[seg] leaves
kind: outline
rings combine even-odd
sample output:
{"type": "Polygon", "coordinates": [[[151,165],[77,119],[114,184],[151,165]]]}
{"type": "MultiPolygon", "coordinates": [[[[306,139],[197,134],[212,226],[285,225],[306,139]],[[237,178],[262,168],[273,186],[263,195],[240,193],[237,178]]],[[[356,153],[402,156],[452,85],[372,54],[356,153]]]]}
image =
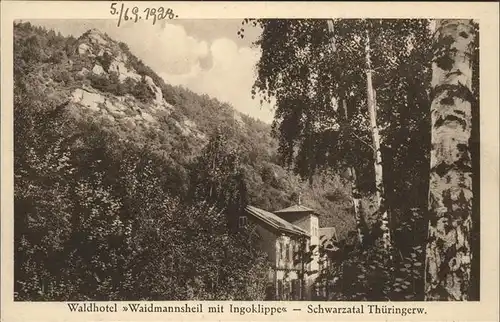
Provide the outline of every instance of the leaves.
{"type": "MultiPolygon", "coordinates": [[[[262,298],[265,284],[267,262],[256,246],[255,236],[246,231],[235,234],[229,232],[226,215],[209,202],[201,201],[190,204],[172,196],[161,177],[164,172],[161,162],[143,151],[122,147],[116,150],[116,139],[86,124],[77,124],[82,134],[82,149],[67,149],[62,138],[55,141],[61,143],[54,148],[52,139],[57,132],[51,129],[41,130],[43,122],[24,136],[33,135],[32,140],[23,142],[34,152],[30,156],[17,155],[16,174],[38,170],[36,177],[19,176],[16,182],[16,236],[17,254],[22,254],[16,262],[16,290],[20,299],[34,299],[69,300],[80,299],[109,300],[130,299],[130,293],[137,299],[213,299],[228,298],[245,300],[262,298]],[[50,167],[51,162],[59,165],[60,155],[64,161],[65,167],[50,167]],[[248,276],[249,280],[240,280],[237,276],[248,276]],[[37,147],[33,146],[33,140],[39,137],[37,147]],[[191,293],[189,286],[196,283],[191,293]],[[72,171],[75,163],[77,171],[72,171]]],[[[58,129],[62,133],[75,125],[58,129]]]]}
{"type": "MultiPolygon", "coordinates": [[[[255,44],[261,47],[263,53],[257,65],[257,75],[252,93],[267,99],[274,98],[276,102],[276,114],[273,126],[274,133],[279,141],[279,151],[283,164],[290,166],[301,176],[311,181],[316,173],[330,168],[339,169],[354,167],[358,170],[358,185],[363,193],[372,193],[375,187],[373,183],[373,151],[365,142],[370,142],[370,129],[366,110],[365,47],[366,34],[370,36],[370,41],[374,86],[376,90],[377,118],[381,125],[382,155],[385,180],[384,189],[387,193],[387,205],[394,217],[395,245],[401,254],[393,255],[399,260],[388,265],[379,250],[372,248],[351,252],[347,251],[339,257],[348,262],[342,262],[341,285],[353,285],[355,290],[359,287],[364,291],[350,291],[344,288],[340,290],[343,299],[350,296],[376,299],[394,289],[390,276],[394,271],[396,275],[411,273],[411,278],[421,281],[422,250],[417,248],[412,252],[405,246],[416,245],[420,247],[425,241],[425,223],[410,211],[411,207],[425,207],[427,200],[427,179],[429,152],[429,105],[428,90],[430,83],[431,34],[428,20],[403,20],[333,19],[327,29],[326,20],[258,20],[259,27],[263,29],[261,37],[255,44]],[[366,281],[356,281],[356,276],[366,276],[366,281]],[[380,281],[385,287],[375,286],[380,281]],[[366,288],[365,282],[374,286],[366,288]],[[352,272],[347,273],[346,264],[352,272]]],[[[370,236],[376,239],[378,226],[372,223],[370,236]]],[[[402,284],[396,293],[404,293],[408,284],[402,284]]],[[[420,290],[413,290],[417,297],[421,294],[420,290]]]]}
{"type": "MultiPolygon", "coordinates": [[[[412,244],[406,245],[408,249],[397,249],[395,246],[391,261],[388,255],[382,248],[379,240],[372,245],[359,245],[355,237],[351,244],[346,239],[336,243],[338,249],[336,253],[328,256],[330,265],[320,273],[319,281],[332,279],[335,277],[336,282],[328,287],[329,300],[359,300],[363,298],[374,301],[383,299],[390,300],[423,300],[423,270],[422,263],[424,256],[421,246],[414,243],[424,243],[416,239],[412,244]]],[[[414,217],[408,217],[408,222],[413,222],[414,217]]],[[[407,221],[402,221],[401,226],[406,226],[407,221]]],[[[320,254],[324,254],[320,246],[320,254]]]]}
{"type": "MultiPolygon", "coordinates": [[[[120,132],[112,131],[93,115],[74,117],[74,111],[58,99],[61,88],[47,90],[21,57],[17,56],[16,65],[23,68],[24,75],[17,71],[14,104],[15,153],[14,157],[15,197],[15,284],[16,300],[182,300],[205,299],[263,300],[267,277],[268,262],[257,246],[256,234],[251,234],[253,227],[237,232],[229,230],[228,217],[220,210],[241,201],[237,192],[229,190],[245,181],[235,159],[237,155],[221,143],[213,156],[223,158],[216,172],[202,172],[201,161],[193,166],[196,172],[192,176],[217,184],[219,192],[228,193],[221,204],[215,206],[213,200],[186,199],[175,179],[176,169],[148,146],[142,146],[133,140],[124,140],[120,132]]],[[[31,67],[44,68],[45,64],[40,57],[29,56],[31,67]]],[[[42,47],[49,52],[54,48],[44,46],[44,36],[31,43],[37,48],[42,47]]],[[[31,33],[32,29],[22,24],[16,28],[16,38],[24,32],[31,33]]],[[[22,52],[26,45],[21,39],[17,39],[17,53],[22,52]]]]}

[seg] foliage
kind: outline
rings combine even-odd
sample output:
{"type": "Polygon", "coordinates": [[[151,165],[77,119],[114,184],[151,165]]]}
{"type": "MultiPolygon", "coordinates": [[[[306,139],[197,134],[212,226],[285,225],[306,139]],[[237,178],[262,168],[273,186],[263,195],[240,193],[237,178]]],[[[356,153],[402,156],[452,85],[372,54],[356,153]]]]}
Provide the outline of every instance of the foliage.
{"type": "MultiPolygon", "coordinates": [[[[312,182],[314,174],[329,169],[355,168],[358,176],[357,184],[363,195],[362,204],[369,205],[361,209],[370,225],[366,245],[352,246],[354,250],[342,251],[342,260],[321,278],[328,279],[335,275],[339,280],[336,285],[347,285],[332,292],[345,299],[377,299],[398,298],[407,288],[404,280],[393,280],[399,267],[405,268],[414,258],[409,250],[399,251],[407,245],[422,246],[425,239],[425,223],[409,209],[427,207],[428,174],[430,131],[429,101],[431,46],[430,22],[426,20],[333,19],[329,28],[326,20],[302,19],[297,20],[263,19],[246,19],[242,24],[251,24],[262,29],[262,36],[254,43],[262,49],[262,55],[257,65],[257,75],[252,93],[264,100],[276,100],[276,115],[273,125],[274,134],[279,142],[279,153],[283,164],[292,166],[296,173],[312,182]],[[372,219],[377,217],[376,209],[370,209],[371,195],[374,191],[373,155],[366,105],[366,42],[369,38],[374,88],[376,92],[377,120],[381,128],[381,149],[384,173],[384,188],[390,213],[392,234],[396,235],[394,242],[394,254],[384,254],[377,246],[376,240],[380,229],[378,222],[372,219]],[[400,232],[404,231],[421,244],[415,245],[400,232]],[[407,230],[408,223],[412,223],[411,229],[407,230]]],[[[414,299],[421,296],[422,276],[420,272],[415,283],[411,282],[414,299]]],[[[242,29],[239,34],[244,37],[242,29]]]]}
{"type": "Polygon", "coordinates": [[[101,91],[113,94],[118,95],[122,93],[120,89],[120,82],[119,82],[117,77],[113,76],[107,77],[104,75],[90,74],[88,78],[92,87],[101,91]]]}
{"type": "Polygon", "coordinates": [[[113,59],[112,55],[105,51],[102,56],[100,56],[96,57],[97,62],[99,62],[102,67],[103,67],[104,71],[108,72],[113,59]]]}
{"type": "MultiPolygon", "coordinates": [[[[297,202],[295,195],[301,190],[303,202],[320,213],[320,226],[335,226],[341,236],[354,227],[354,221],[349,214],[349,195],[345,186],[346,182],[335,171],[327,174],[318,173],[313,176],[315,180],[311,188],[299,177],[280,165],[277,150],[278,142],[270,136],[270,125],[237,112],[230,106],[206,95],[199,95],[185,88],[166,84],[163,79],[130,52],[125,43],[115,45],[127,58],[127,68],[132,68],[141,76],[149,76],[161,90],[166,101],[175,107],[170,114],[162,111],[154,115],[159,124],[146,129],[140,126],[133,127],[126,118],[117,118],[115,123],[102,123],[103,127],[119,134],[120,140],[133,142],[138,146],[145,146],[156,155],[160,156],[168,166],[168,176],[172,181],[171,185],[181,191],[187,191],[187,177],[191,161],[202,153],[201,151],[207,141],[192,135],[185,135],[182,131],[185,121],[189,121],[196,125],[197,132],[206,137],[211,137],[220,125],[227,133],[229,144],[239,147],[238,154],[247,185],[249,203],[268,210],[283,208],[297,202]],[[326,196],[339,190],[338,198],[334,200],[326,196]],[[266,177],[265,167],[273,178],[266,177]],[[236,117],[240,118],[242,122],[235,122],[236,117]],[[265,178],[264,182],[261,173],[265,178]]],[[[24,83],[31,87],[44,88],[41,96],[60,96],[60,103],[66,99],[68,89],[82,86],[86,84],[107,93],[119,96],[137,93],[140,98],[142,93],[149,98],[151,91],[132,79],[126,79],[120,83],[115,74],[111,72],[100,76],[89,74],[83,77],[78,75],[82,68],[92,69],[96,62],[83,55],[79,55],[77,48],[81,39],[59,37],[58,41],[50,44],[46,41],[51,31],[25,23],[16,24],[14,33],[15,77],[22,75],[28,76],[24,83]],[[58,50],[63,50],[71,61],[60,65],[48,65],[42,60],[38,59],[25,62],[21,54],[26,51],[27,39],[35,35],[39,42],[33,54],[45,53],[49,56],[58,50]],[[68,83],[53,84],[51,80],[55,72],[68,73],[72,81],[68,83]],[[142,88],[134,90],[135,86],[142,88]]],[[[136,101],[134,110],[124,111],[129,118],[137,115],[137,110],[149,110],[149,103],[136,101]]],[[[74,111],[80,115],[89,111],[74,111]]]]}
{"type": "MultiPolygon", "coordinates": [[[[266,258],[257,248],[257,237],[250,228],[236,232],[231,231],[225,214],[213,202],[186,198],[178,168],[148,146],[124,139],[118,131],[93,115],[77,114],[69,107],[64,88],[40,78],[39,70],[50,70],[37,55],[37,50],[28,50],[23,46],[42,46],[38,40],[26,42],[18,35],[44,32],[21,24],[16,31],[16,64],[14,110],[15,228],[15,300],[174,300],[212,300],[216,299],[253,300],[263,299],[268,265],[266,258]]],[[[102,82],[103,86],[117,84],[115,75],[110,75],[111,83],[102,82]]],[[[48,52],[53,48],[49,47],[39,52],[48,52]]],[[[211,181],[210,173],[204,177],[211,181]]]]}
{"type": "Polygon", "coordinates": [[[202,155],[193,162],[190,174],[190,189],[188,197],[192,199],[205,200],[209,201],[225,212],[230,214],[232,219],[239,214],[243,214],[244,208],[248,204],[247,187],[244,178],[244,174],[240,166],[238,150],[228,146],[227,139],[222,131],[218,131],[211,139],[202,152],[202,155]]]}
{"type": "Polygon", "coordinates": [[[385,182],[392,200],[401,196],[411,196],[412,206],[422,205],[421,200],[412,195],[425,191],[422,178],[405,178],[412,173],[400,165],[410,162],[409,166],[420,169],[427,164],[428,156],[425,133],[429,133],[427,111],[429,103],[427,91],[430,78],[428,62],[430,58],[430,36],[427,20],[359,20],[339,19],[333,21],[333,35],[328,33],[326,20],[284,20],[274,19],[255,22],[263,29],[262,35],[255,45],[262,47],[263,54],[257,66],[258,73],[253,92],[265,99],[276,98],[276,116],[273,127],[280,144],[280,154],[285,164],[293,164],[296,172],[308,178],[317,170],[333,167],[353,166],[358,169],[359,185],[366,192],[373,191],[373,151],[369,145],[370,137],[365,107],[366,101],[366,87],[363,36],[369,30],[372,47],[373,68],[375,72],[374,85],[377,92],[378,117],[382,119],[383,160],[387,178],[402,178],[400,182],[385,182]],[[415,189],[407,187],[409,182],[421,182],[415,189]],[[422,156],[415,160],[406,160],[416,155],[422,156]],[[345,100],[347,111],[343,110],[345,100]],[[424,153],[412,153],[418,150],[424,153]]]}
{"type": "Polygon", "coordinates": [[[90,81],[90,85],[97,90],[119,96],[122,96],[126,94],[129,94],[133,96],[143,103],[149,103],[154,97],[154,95],[147,84],[144,78],[141,79],[141,81],[134,81],[128,77],[125,81],[121,82],[119,76],[116,72],[110,72],[109,75],[104,75],[91,74],[87,77],[90,81]]]}
{"type": "MultiPolygon", "coordinates": [[[[16,242],[16,289],[19,299],[96,299],[124,299],[128,293],[144,299],[256,299],[262,296],[266,271],[266,259],[256,251],[255,236],[244,231],[230,239],[227,217],[234,211],[220,212],[224,208],[239,209],[248,202],[269,211],[295,204],[300,191],[303,203],[320,212],[320,226],[335,226],[340,236],[345,237],[354,226],[347,180],[341,174],[345,165],[353,163],[360,168],[360,184],[363,188],[365,211],[371,228],[372,152],[364,142],[370,141],[364,113],[364,85],[361,70],[355,65],[363,58],[358,51],[349,51],[349,46],[357,47],[354,30],[359,34],[362,26],[349,21],[336,21],[337,44],[347,44],[334,55],[324,21],[266,21],[260,45],[267,48],[258,66],[260,87],[272,86],[280,98],[274,130],[277,138],[271,138],[269,125],[236,112],[230,105],[181,87],[171,86],[129,51],[125,44],[118,45],[128,58],[127,65],[144,78],[139,82],[129,79],[121,82],[115,73],[78,76],[82,68],[92,69],[96,61],[78,54],[77,47],[82,39],[68,38],[29,24],[16,24],[14,34],[15,118],[16,242]],[[65,104],[71,90],[86,84],[110,97],[130,94],[136,98],[134,109],[125,110],[126,117],[110,123],[85,110],[77,110],[65,104]],[[150,76],[173,108],[153,115],[158,122],[149,127],[124,121],[151,109],[150,101],[153,96],[145,81],[150,76]],[[225,200],[225,205],[213,205],[209,187],[225,200]],[[331,99],[345,95],[348,112],[348,124],[344,118],[341,101],[331,99]],[[186,133],[188,121],[201,137],[186,133]],[[197,234],[195,239],[181,238],[186,231],[197,234]],[[309,83],[302,78],[303,72],[317,79],[309,83]],[[215,273],[211,261],[217,262],[221,270],[215,273]],[[160,260],[164,258],[182,258],[181,262],[160,260]],[[294,161],[295,174],[289,171],[290,160],[294,161]],[[215,172],[209,165],[213,160],[216,164],[215,172]],[[217,140],[217,132],[226,134],[217,140]]],[[[427,188],[420,170],[427,161],[426,138],[427,70],[422,68],[427,59],[425,25],[415,22],[410,28],[416,37],[414,50],[404,54],[396,50],[402,40],[390,32],[391,24],[384,27],[388,34],[380,35],[375,50],[388,56],[375,55],[377,96],[382,116],[388,125],[383,131],[385,168],[393,180],[385,183],[392,196],[393,221],[395,233],[409,220],[407,208],[420,205],[427,188]],[[389,59],[397,58],[397,64],[386,64],[389,59]],[[395,46],[387,49],[392,40],[395,46]]],[[[376,250],[370,248],[367,252],[351,253],[352,271],[376,261],[376,250]]],[[[103,57],[99,63],[107,70],[110,57],[103,57]]],[[[403,257],[413,258],[409,250],[401,250],[403,257]]],[[[402,240],[410,235],[404,230],[402,240]]]]}
{"type": "Polygon", "coordinates": [[[139,82],[136,82],[135,86],[132,88],[130,93],[135,97],[141,101],[146,103],[150,101],[150,100],[154,98],[154,95],[147,84],[144,75],[139,82]]]}
{"type": "Polygon", "coordinates": [[[260,299],[264,291],[255,288],[266,275],[265,257],[257,250],[255,237],[249,231],[229,232],[227,219],[212,203],[196,201],[192,204],[180,201],[168,188],[162,163],[148,152],[129,146],[120,146],[114,135],[108,134],[96,125],[67,121],[63,114],[49,118],[26,108],[41,104],[34,98],[22,102],[33,106],[16,106],[16,124],[31,124],[31,128],[16,126],[16,140],[23,140],[24,153],[16,153],[15,208],[16,280],[15,288],[20,300],[129,300],[132,293],[135,299],[159,300],[164,299],[260,299]],[[73,130],[71,136],[62,136],[69,129],[73,130]]]}
{"type": "Polygon", "coordinates": [[[316,283],[320,285],[327,285],[327,300],[354,301],[366,300],[371,301],[387,300],[394,301],[423,301],[424,247],[425,240],[412,240],[412,236],[420,236],[413,232],[419,227],[423,227],[423,218],[418,212],[414,211],[408,222],[403,222],[395,232],[396,244],[404,247],[397,249],[393,249],[392,257],[381,247],[379,240],[370,245],[358,245],[356,237],[356,233],[352,231],[351,237],[336,243],[337,250],[333,252],[320,247],[320,255],[329,265],[321,271],[316,283]],[[400,238],[408,238],[403,242],[400,238]]]}

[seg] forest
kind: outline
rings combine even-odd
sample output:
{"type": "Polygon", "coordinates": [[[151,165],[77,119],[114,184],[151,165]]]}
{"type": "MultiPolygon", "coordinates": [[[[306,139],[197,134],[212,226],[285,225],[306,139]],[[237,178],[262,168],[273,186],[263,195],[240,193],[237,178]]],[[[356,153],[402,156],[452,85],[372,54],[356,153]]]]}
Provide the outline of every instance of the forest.
{"type": "Polygon", "coordinates": [[[269,266],[251,226],[235,230],[234,217],[249,203],[270,211],[291,205],[300,193],[305,203],[319,212],[321,226],[335,225],[339,234],[338,251],[327,255],[332,264],[320,274],[318,282],[327,285],[327,300],[479,300],[479,205],[478,201],[479,85],[478,25],[474,21],[386,20],[272,20],[244,19],[238,35],[245,38],[245,28],[260,28],[263,32],[255,44],[262,49],[252,94],[264,100],[277,99],[273,127],[245,115],[238,115],[230,105],[165,82],[123,44],[108,40],[113,53],[128,56],[128,65],[142,77],[142,81],[121,81],[111,72],[104,76],[80,73],[98,63],[108,71],[112,57],[89,58],[78,54],[79,45],[87,41],[86,34],[77,39],[24,22],[14,25],[14,170],[15,300],[27,301],[115,300],[264,300],[269,266]],[[130,96],[136,106],[120,118],[106,119],[67,104],[71,91],[82,86],[89,86],[108,98],[130,96]],[[173,110],[152,115],[158,121],[149,126],[131,124],[129,119],[148,111],[154,97],[145,84],[145,76],[152,78],[173,110]],[[182,124],[195,124],[188,132],[182,124]]]}
{"type": "Polygon", "coordinates": [[[262,28],[262,35],[254,44],[262,49],[262,56],[257,65],[257,76],[252,93],[264,100],[276,99],[276,112],[272,130],[279,141],[279,151],[283,162],[312,183],[314,174],[332,168],[347,169],[351,183],[351,196],[356,227],[351,236],[356,242],[341,241],[340,251],[332,255],[335,265],[322,274],[326,282],[337,278],[328,297],[338,300],[479,300],[479,292],[479,152],[479,50],[478,23],[466,20],[385,19],[280,20],[245,19],[238,34],[245,37],[245,28],[262,28]],[[368,193],[375,197],[370,216],[373,223],[367,224],[366,215],[359,210],[361,196],[368,193]]]}

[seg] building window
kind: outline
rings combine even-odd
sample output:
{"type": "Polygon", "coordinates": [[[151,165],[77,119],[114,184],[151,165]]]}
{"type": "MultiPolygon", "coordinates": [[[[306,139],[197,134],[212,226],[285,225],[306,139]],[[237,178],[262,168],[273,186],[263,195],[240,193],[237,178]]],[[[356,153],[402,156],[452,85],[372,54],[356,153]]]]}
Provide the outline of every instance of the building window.
{"type": "Polygon", "coordinates": [[[292,283],[292,299],[295,300],[301,300],[301,280],[297,279],[295,279],[291,281],[292,283]]]}
{"type": "Polygon", "coordinates": [[[284,293],[283,300],[287,301],[290,300],[291,290],[291,286],[290,281],[284,281],[283,292],[284,293]]]}
{"type": "Polygon", "coordinates": [[[239,218],[238,225],[239,223],[239,228],[242,228],[246,226],[247,224],[247,217],[245,216],[240,216],[239,218]]]}
{"type": "Polygon", "coordinates": [[[299,268],[299,261],[300,257],[299,252],[299,246],[297,242],[295,242],[293,246],[292,253],[292,261],[294,265],[294,268],[299,268]]]}
{"type": "Polygon", "coordinates": [[[313,237],[317,237],[319,232],[318,227],[315,225],[313,225],[312,228],[312,235],[313,237]]]}
{"type": "Polygon", "coordinates": [[[278,300],[283,300],[284,291],[284,287],[283,282],[282,280],[278,280],[277,283],[277,294],[278,300]]]}

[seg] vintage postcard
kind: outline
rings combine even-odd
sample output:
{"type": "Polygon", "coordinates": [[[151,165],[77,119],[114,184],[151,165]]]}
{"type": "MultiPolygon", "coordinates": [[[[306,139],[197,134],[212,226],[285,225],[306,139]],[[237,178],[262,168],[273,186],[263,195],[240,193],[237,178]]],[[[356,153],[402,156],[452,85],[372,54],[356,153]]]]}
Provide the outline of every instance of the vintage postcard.
{"type": "Polygon", "coordinates": [[[497,3],[311,2],[207,2],[1,1],[1,321],[7,321],[419,321],[499,321],[499,292],[499,9],[497,3]]]}

